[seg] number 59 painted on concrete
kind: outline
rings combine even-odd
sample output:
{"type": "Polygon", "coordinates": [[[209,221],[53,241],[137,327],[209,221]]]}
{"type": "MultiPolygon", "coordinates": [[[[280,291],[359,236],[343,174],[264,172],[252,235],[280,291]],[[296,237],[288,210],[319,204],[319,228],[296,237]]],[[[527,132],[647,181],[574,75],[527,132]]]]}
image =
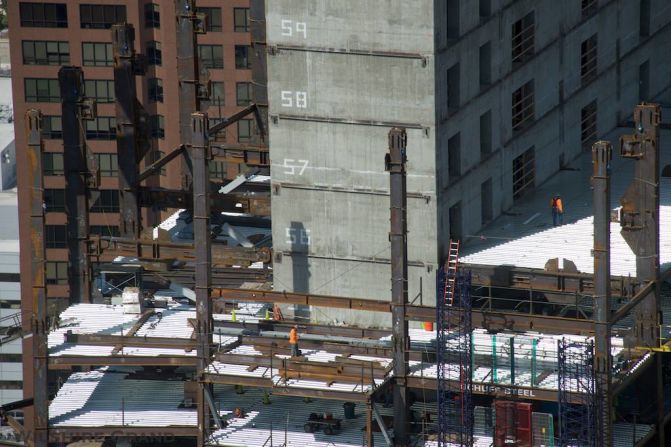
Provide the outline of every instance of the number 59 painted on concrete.
{"type": "Polygon", "coordinates": [[[299,22],[288,19],[282,19],[281,21],[282,35],[285,36],[291,37],[295,34],[297,35],[302,34],[303,38],[307,38],[307,29],[306,22],[299,22]]]}

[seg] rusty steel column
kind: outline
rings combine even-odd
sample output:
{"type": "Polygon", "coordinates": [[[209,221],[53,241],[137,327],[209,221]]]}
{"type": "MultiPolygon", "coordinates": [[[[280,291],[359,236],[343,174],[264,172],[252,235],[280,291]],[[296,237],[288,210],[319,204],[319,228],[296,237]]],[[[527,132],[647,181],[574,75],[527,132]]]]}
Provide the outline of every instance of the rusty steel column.
{"type": "Polygon", "coordinates": [[[408,446],[409,439],[408,435],[409,429],[408,425],[409,413],[407,382],[409,355],[408,323],[405,317],[408,300],[407,226],[407,195],[405,166],[407,137],[405,129],[399,128],[393,128],[389,133],[389,152],[385,158],[386,169],[390,174],[390,194],[391,228],[390,234],[391,248],[392,316],[392,338],[394,349],[394,390],[393,394],[394,416],[393,420],[394,446],[408,446]]]}
{"type": "MultiPolygon", "coordinates": [[[[268,98],[267,85],[268,81],[267,70],[267,48],[266,31],[265,0],[250,0],[249,20],[251,39],[251,53],[250,57],[252,76],[252,100],[257,105],[261,118],[267,133],[268,125],[268,98]]],[[[269,163],[269,152],[258,152],[258,163],[268,165],[269,163]]],[[[269,142],[267,135],[263,142],[254,142],[268,148],[269,142]]]]}
{"type": "Polygon", "coordinates": [[[372,406],[373,404],[370,399],[367,401],[366,412],[366,432],[365,443],[366,447],[374,447],[373,424],[373,411],[372,406]]]}
{"type": "Polygon", "coordinates": [[[46,447],[48,442],[48,351],[47,347],[48,327],[45,268],[44,228],[45,224],[44,209],[44,194],[42,164],[43,143],[42,139],[41,112],[37,110],[31,109],[26,112],[26,130],[28,142],[28,163],[29,169],[27,174],[30,178],[31,188],[30,198],[31,242],[30,248],[32,259],[31,265],[32,291],[32,308],[31,323],[32,339],[33,373],[32,377],[34,405],[33,410],[33,423],[34,437],[31,445],[38,447],[46,447]]]}
{"type": "Polygon", "coordinates": [[[64,66],[59,71],[59,79],[62,107],[62,121],[64,154],[65,188],[65,207],[67,215],[68,274],[70,303],[82,302],[86,303],[91,302],[91,279],[90,264],[87,251],[89,232],[89,208],[88,191],[86,180],[88,173],[85,150],[84,123],[80,112],[84,95],[83,73],[80,67],[64,66]]]}
{"type": "MultiPolygon", "coordinates": [[[[115,104],[117,131],[116,140],[117,144],[120,218],[120,233],[122,237],[139,239],[141,230],[141,215],[137,193],[137,188],[139,169],[138,144],[136,134],[136,119],[138,114],[136,110],[136,60],[134,46],[134,26],[127,24],[112,25],[112,36],[114,60],[114,72],[115,104]]],[[[138,247],[136,255],[141,255],[138,247]]]]}
{"type": "Polygon", "coordinates": [[[597,400],[597,446],[608,446],[612,445],[611,400],[611,387],[612,365],[611,356],[610,305],[611,292],[610,279],[610,172],[612,156],[612,148],[610,143],[606,141],[597,141],[592,147],[592,155],[593,173],[592,177],[594,218],[594,311],[595,333],[595,365],[597,400]]]}
{"type": "MultiPolygon", "coordinates": [[[[211,243],[209,226],[210,222],[209,165],[210,154],[207,134],[209,125],[206,113],[197,112],[192,114],[192,129],[191,144],[189,148],[193,167],[193,222],[194,244],[196,261],[195,274],[195,286],[197,314],[197,340],[198,374],[200,377],[209,365],[213,336],[213,322],[210,296],[211,286],[211,243]]],[[[211,414],[205,396],[207,384],[200,380],[197,403],[198,407],[198,447],[203,446],[209,434],[211,414]]]]}
{"type": "MultiPolygon", "coordinates": [[[[179,109],[180,143],[184,144],[189,142],[191,135],[192,113],[201,110],[198,92],[199,86],[199,73],[198,52],[196,34],[196,5],[194,0],[175,0],[176,20],[176,45],[177,71],[179,86],[179,109]]],[[[183,189],[190,189],[193,175],[188,167],[188,163],[184,163],[182,168],[183,180],[183,189]]]]}
{"type": "MultiPolygon", "coordinates": [[[[657,104],[641,103],[634,108],[635,133],[622,136],[620,140],[620,152],[623,157],[635,159],[634,180],[621,199],[622,206],[620,220],[622,228],[621,234],[636,255],[637,279],[642,283],[650,282],[656,284],[634,311],[634,319],[633,342],[634,346],[655,347],[659,345],[659,325],[661,324],[659,290],[659,131],[661,119],[661,107],[657,104]]],[[[665,446],[662,360],[660,354],[656,352],[655,374],[656,378],[658,443],[665,446]]]]}

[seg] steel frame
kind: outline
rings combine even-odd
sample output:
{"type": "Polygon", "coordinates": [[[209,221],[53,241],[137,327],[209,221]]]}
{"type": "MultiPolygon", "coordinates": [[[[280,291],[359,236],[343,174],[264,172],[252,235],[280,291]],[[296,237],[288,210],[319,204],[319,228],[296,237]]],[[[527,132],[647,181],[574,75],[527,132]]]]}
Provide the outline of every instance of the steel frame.
{"type": "Polygon", "coordinates": [[[597,447],[596,406],[596,387],[594,369],[594,342],[585,343],[573,341],[562,338],[558,343],[558,389],[559,411],[559,447],[597,447]]]}

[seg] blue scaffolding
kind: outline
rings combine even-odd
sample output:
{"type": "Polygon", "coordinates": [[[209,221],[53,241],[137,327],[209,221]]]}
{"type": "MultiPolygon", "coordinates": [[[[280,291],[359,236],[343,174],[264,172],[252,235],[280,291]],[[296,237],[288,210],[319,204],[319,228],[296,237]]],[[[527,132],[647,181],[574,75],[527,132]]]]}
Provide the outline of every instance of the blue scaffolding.
{"type": "Polygon", "coordinates": [[[562,338],[558,343],[558,391],[559,413],[559,447],[596,447],[596,384],[594,368],[594,341],[584,342],[573,341],[562,338]]]}
{"type": "Polygon", "coordinates": [[[471,286],[471,273],[458,271],[455,275],[455,286],[451,306],[445,299],[446,269],[440,269],[438,276],[437,299],[437,365],[438,389],[437,393],[438,407],[438,447],[459,446],[472,447],[474,439],[474,406],[472,396],[472,331],[470,290],[471,286]]]}

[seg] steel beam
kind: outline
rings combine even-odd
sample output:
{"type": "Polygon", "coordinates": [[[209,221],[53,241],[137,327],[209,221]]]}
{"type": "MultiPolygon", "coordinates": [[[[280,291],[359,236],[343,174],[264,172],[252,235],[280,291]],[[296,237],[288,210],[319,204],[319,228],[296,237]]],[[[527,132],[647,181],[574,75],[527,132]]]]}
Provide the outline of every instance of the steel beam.
{"type": "Polygon", "coordinates": [[[33,428],[34,432],[33,447],[47,447],[48,437],[48,328],[46,282],[45,278],[44,215],[44,194],[42,160],[43,149],[42,130],[42,115],[40,111],[32,109],[27,111],[25,116],[28,145],[28,167],[27,174],[30,180],[30,223],[31,233],[30,250],[31,254],[32,304],[31,324],[32,338],[32,354],[33,366],[32,370],[33,400],[33,428]]]}
{"type": "Polygon", "coordinates": [[[592,177],[594,216],[594,288],[595,352],[595,370],[597,401],[597,446],[610,446],[612,442],[612,398],[611,391],[612,369],[611,351],[610,308],[611,292],[610,285],[610,171],[612,155],[612,148],[610,143],[606,141],[597,141],[592,147],[592,158],[593,172],[592,177]]]}
{"type": "Polygon", "coordinates": [[[79,345],[104,346],[110,347],[114,346],[119,350],[118,354],[123,356],[123,348],[150,348],[173,349],[182,349],[188,352],[196,349],[196,341],[188,338],[131,336],[110,335],[98,334],[66,334],[66,342],[79,345]]]}
{"type": "Polygon", "coordinates": [[[147,427],[135,427],[127,426],[72,427],[52,427],[49,436],[49,442],[54,443],[64,443],[79,440],[91,440],[100,439],[106,437],[134,437],[151,438],[156,444],[169,443],[175,442],[174,437],[196,437],[197,433],[197,428],[192,426],[147,427]]]}
{"type": "MultiPolygon", "coordinates": [[[[194,246],[196,259],[195,282],[197,324],[196,329],[197,342],[198,374],[202,374],[206,369],[210,361],[213,332],[212,304],[210,298],[212,257],[210,231],[210,219],[209,164],[210,156],[208,142],[208,116],[204,113],[196,112],[191,115],[191,143],[189,147],[192,162],[193,174],[193,222],[194,246]]],[[[210,413],[205,396],[208,385],[199,380],[199,387],[197,399],[198,407],[199,446],[203,445],[210,433],[210,413]]]]}
{"type": "Polygon", "coordinates": [[[67,217],[68,275],[70,303],[91,302],[91,278],[90,263],[87,253],[87,248],[89,232],[89,197],[86,181],[88,170],[85,153],[85,139],[84,132],[85,126],[82,118],[81,109],[84,92],[83,73],[80,67],[64,66],[59,71],[59,79],[62,107],[62,118],[65,178],[65,205],[67,217]]]}
{"type": "Polygon", "coordinates": [[[390,198],[391,224],[390,237],[391,245],[392,331],[392,341],[394,349],[393,368],[395,381],[393,390],[394,412],[394,445],[399,447],[409,445],[409,413],[408,392],[406,382],[409,369],[409,360],[410,340],[408,334],[408,322],[406,318],[406,307],[408,303],[408,269],[407,246],[407,197],[406,174],[406,153],[407,135],[404,128],[392,128],[389,133],[389,152],[385,158],[385,168],[390,174],[390,198]]]}
{"type": "MultiPolygon", "coordinates": [[[[114,79],[115,101],[117,131],[116,136],[118,163],[120,222],[119,230],[122,237],[139,239],[141,232],[141,215],[137,192],[139,156],[138,143],[136,132],[136,125],[138,113],[136,109],[137,102],[136,95],[136,67],[134,43],[135,35],[133,26],[129,24],[117,24],[112,26],[112,36],[114,63],[114,79]]],[[[135,256],[141,256],[141,246],[136,246],[135,256]]]]}
{"type": "Polygon", "coordinates": [[[153,175],[159,173],[162,168],[171,161],[181,155],[185,154],[185,145],[181,145],[150,165],[137,175],[136,182],[135,184],[138,184],[147,179],[153,175]]]}
{"type": "Polygon", "coordinates": [[[106,356],[67,356],[50,356],[48,360],[49,364],[49,369],[63,369],[63,367],[84,366],[101,366],[116,365],[139,366],[186,366],[195,367],[198,362],[196,356],[134,356],[130,355],[106,356]]]}

